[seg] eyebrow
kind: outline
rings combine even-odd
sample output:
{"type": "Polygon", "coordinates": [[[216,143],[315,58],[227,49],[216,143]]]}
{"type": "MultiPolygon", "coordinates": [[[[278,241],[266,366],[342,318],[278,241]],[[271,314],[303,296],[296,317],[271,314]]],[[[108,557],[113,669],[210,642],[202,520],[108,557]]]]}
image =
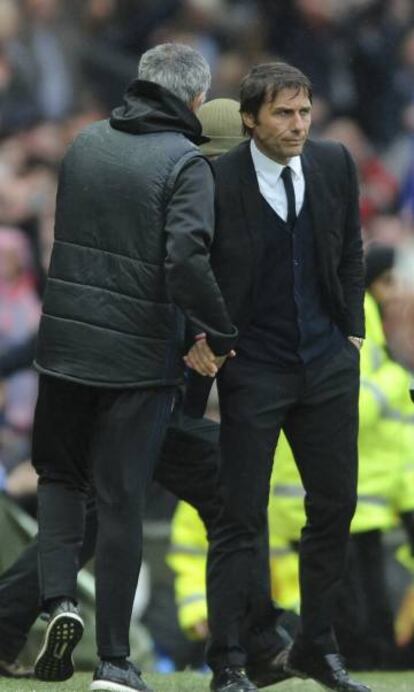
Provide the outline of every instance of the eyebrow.
{"type": "Polygon", "coordinates": [[[294,108],[290,106],[278,105],[273,107],[272,108],[273,111],[286,111],[293,112],[297,110],[301,111],[305,110],[306,111],[310,111],[311,109],[311,105],[307,106],[303,106],[299,108],[294,108]]]}

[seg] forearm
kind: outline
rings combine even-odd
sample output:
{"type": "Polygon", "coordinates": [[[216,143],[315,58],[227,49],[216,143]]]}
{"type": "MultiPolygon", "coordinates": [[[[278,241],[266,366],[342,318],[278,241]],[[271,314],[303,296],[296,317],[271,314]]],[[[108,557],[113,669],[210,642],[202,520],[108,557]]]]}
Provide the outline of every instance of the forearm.
{"type": "Polygon", "coordinates": [[[195,331],[206,333],[208,343],[216,355],[227,354],[235,342],[237,331],[230,319],[223,299],[210,264],[210,247],[214,233],[214,183],[211,172],[204,160],[196,158],[179,175],[168,208],[166,220],[167,252],[165,263],[167,283],[171,299],[182,309],[195,331]]]}

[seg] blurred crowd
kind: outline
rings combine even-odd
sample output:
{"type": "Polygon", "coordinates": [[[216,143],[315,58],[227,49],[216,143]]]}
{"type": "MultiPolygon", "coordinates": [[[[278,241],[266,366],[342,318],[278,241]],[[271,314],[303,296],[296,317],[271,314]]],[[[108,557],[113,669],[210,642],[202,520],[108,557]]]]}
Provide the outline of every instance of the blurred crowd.
{"type": "Polygon", "coordinates": [[[52,242],[57,173],[64,150],[79,130],[90,121],[106,116],[120,101],[126,85],[135,77],[138,58],[143,51],[160,42],[175,41],[191,44],[207,58],[214,77],[209,98],[226,97],[237,98],[240,80],[254,63],[283,59],[299,67],[311,78],[314,88],[313,137],[334,139],[345,143],[354,158],[359,173],[364,240],[367,246],[374,241],[396,246],[401,289],[383,309],[384,325],[390,351],[408,370],[414,370],[414,6],[411,0],[210,0],[0,0],[0,489],[17,498],[32,496],[36,482],[29,464],[30,437],[37,379],[29,364],[40,312],[42,290],[52,242]]]}

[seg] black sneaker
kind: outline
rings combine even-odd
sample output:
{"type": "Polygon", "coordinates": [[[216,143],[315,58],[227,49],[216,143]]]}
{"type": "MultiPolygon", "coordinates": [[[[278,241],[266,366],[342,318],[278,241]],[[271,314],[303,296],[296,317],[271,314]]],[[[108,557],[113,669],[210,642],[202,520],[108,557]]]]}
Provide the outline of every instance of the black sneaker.
{"type": "Polygon", "coordinates": [[[135,665],[128,661],[126,662],[127,666],[126,668],[119,667],[108,661],[102,661],[95,670],[93,681],[89,687],[90,691],[97,692],[129,692],[133,691],[146,692],[153,692],[151,688],[144,682],[141,676],[141,672],[135,665]]]}
{"type": "Polygon", "coordinates": [[[16,679],[32,678],[34,674],[33,668],[25,667],[17,660],[11,662],[7,662],[3,660],[0,660],[0,677],[4,677],[16,679]]]}
{"type": "Polygon", "coordinates": [[[52,611],[45,635],[42,647],[34,665],[35,677],[42,681],[59,682],[69,679],[74,674],[74,666],[72,656],[73,651],[83,635],[84,624],[75,605],[70,600],[62,600],[52,611]]]}
{"type": "Polygon", "coordinates": [[[248,677],[244,668],[240,667],[225,667],[214,672],[210,685],[210,689],[214,692],[257,692],[257,688],[248,677]]]}

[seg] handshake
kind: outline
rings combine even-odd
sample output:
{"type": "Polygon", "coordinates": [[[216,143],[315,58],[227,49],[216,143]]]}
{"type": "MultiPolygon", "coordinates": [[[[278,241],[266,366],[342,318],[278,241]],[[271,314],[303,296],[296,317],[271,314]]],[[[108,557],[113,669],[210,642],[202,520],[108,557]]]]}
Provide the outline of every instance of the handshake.
{"type": "Polygon", "coordinates": [[[207,343],[206,333],[201,333],[196,336],[195,342],[184,358],[183,358],[186,365],[201,375],[211,377],[215,377],[227,358],[233,358],[237,353],[233,350],[223,356],[216,356],[207,343]]]}

